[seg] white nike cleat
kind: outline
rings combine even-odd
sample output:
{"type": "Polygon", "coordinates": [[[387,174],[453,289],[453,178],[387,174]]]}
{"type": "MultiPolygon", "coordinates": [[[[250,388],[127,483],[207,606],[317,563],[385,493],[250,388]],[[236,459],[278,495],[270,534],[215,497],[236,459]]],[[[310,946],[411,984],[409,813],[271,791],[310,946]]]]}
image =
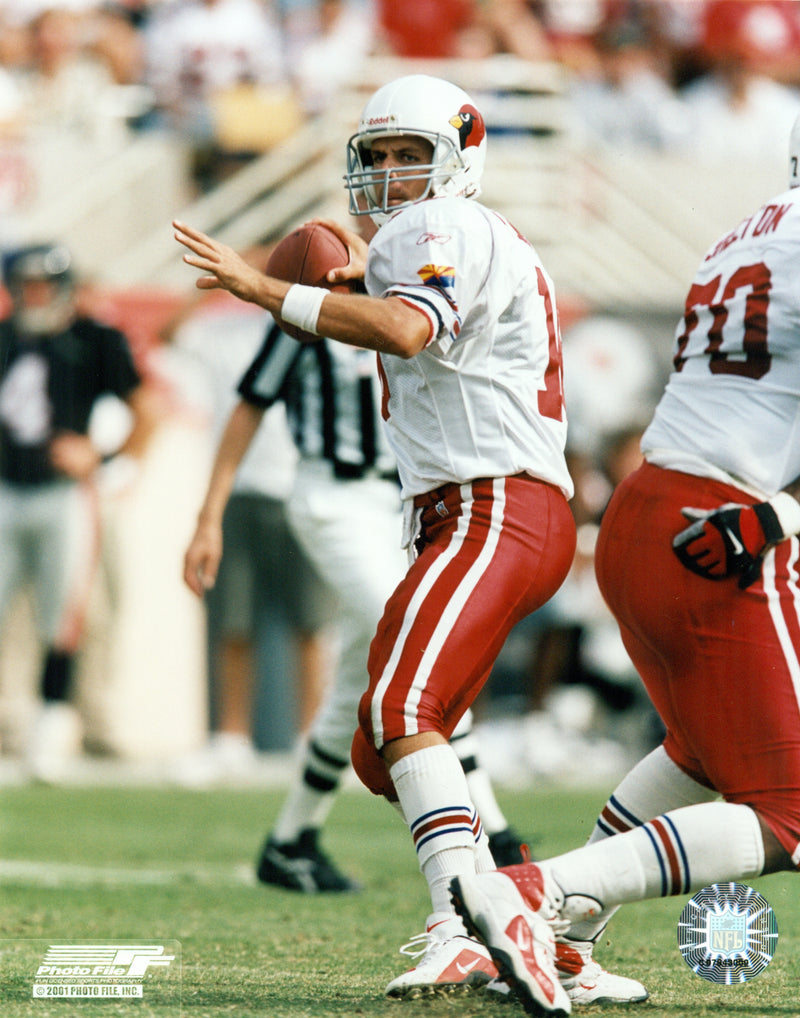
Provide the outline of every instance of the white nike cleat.
{"type": "MultiPolygon", "coordinates": [[[[531,882],[524,898],[514,880],[500,870],[471,875],[464,875],[454,878],[450,886],[452,899],[457,912],[462,916],[469,932],[478,937],[488,948],[501,977],[513,990],[528,1014],[535,1015],[547,1014],[563,1018],[571,1012],[571,1000],[561,985],[555,963],[556,951],[553,929],[538,909],[545,904],[541,883],[531,882]]],[[[539,867],[529,866],[523,868],[540,877],[539,867]]]]}
{"type": "Polygon", "coordinates": [[[497,976],[497,970],[486,947],[468,936],[462,922],[457,916],[447,913],[435,913],[428,917],[426,932],[414,937],[400,949],[400,953],[413,957],[420,957],[420,961],[411,969],[391,981],[386,988],[386,995],[395,998],[406,998],[469,991],[483,986],[497,976]]]}
{"type": "Polygon", "coordinates": [[[641,983],[634,979],[607,972],[592,957],[593,943],[584,941],[572,941],[564,939],[556,943],[556,964],[562,986],[566,991],[572,1003],[578,1005],[601,1004],[625,1004],[644,1002],[650,994],[641,983]]]}
{"type": "MultiPolygon", "coordinates": [[[[591,941],[570,940],[563,936],[555,936],[555,964],[561,986],[566,992],[572,1004],[580,1006],[614,1004],[632,1004],[648,1000],[649,993],[641,983],[634,979],[609,973],[592,956],[594,945],[591,941]]],[[[508,999],[513,989],[499,977],[487,984],[486,993],[499,999],[508,999]]],[[[518,869],[514,866],[513,871],[518,874],[518,869]]]]}

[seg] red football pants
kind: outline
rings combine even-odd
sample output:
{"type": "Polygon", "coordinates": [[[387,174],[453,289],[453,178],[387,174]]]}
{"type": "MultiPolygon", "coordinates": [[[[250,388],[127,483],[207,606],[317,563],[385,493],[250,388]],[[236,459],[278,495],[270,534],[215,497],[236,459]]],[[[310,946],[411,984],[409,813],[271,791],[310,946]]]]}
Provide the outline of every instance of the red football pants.
{"type": "Polygon", "coordinates": [[[396,797],[379,749],[391,740],[428,731],[440,732],[447,739],[484,684],[512,626],[548,601],[562,584],[572,563],[575,546],[575,525],[566,499],[558,489],[523,474],[505,478],[479,479],[463,485],[448,484],[415,500],[422,509],[417,558],[390,598],[371,646],[368,664],[369,686],[360,703],[359,725],[352,747],[353,765],[362,782],[376,794],[396,797]]]}
{"type": "Polygon", "coordinates": [[[735,577],[713,582],[684,568],[671,549],[673,537],[688,524],[679,510],[685,506],[711,510],[727,502],[752,504],[755,500],[736,488],[718,482],[645,464],[617,488],[603,518],[595,557],[599,587],[620,625],[623,641],[666,728],[665,749],[675,763],[696,780],[718,791],[727,801],[750,805],[764,818],[797,865],[800,861],[800,594],[798,583],[799,540],[788,539],[766,555],[761,579],[742,592],[735,577]]]}

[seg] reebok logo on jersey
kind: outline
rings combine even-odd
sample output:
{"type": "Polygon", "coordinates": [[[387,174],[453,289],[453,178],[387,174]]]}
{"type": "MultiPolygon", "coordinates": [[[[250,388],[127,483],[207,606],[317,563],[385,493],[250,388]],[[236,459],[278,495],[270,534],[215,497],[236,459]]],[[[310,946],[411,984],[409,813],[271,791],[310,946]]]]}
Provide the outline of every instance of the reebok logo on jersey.
{"type": "Polygon", "coordinates": [[[425,285],[435,287],[444,290],[452,290],[455,283],[455,268],[451,266],[445,266],[429,264],[418,270],[418,274],[425,285]]]}
{"type": "Polygon", "coordinates": [[[451,240],[451,235],[437,234],[426,232],[421,235],[416,242],[417,247],[427,243],[432,243],[445,244],[451,240]]]}

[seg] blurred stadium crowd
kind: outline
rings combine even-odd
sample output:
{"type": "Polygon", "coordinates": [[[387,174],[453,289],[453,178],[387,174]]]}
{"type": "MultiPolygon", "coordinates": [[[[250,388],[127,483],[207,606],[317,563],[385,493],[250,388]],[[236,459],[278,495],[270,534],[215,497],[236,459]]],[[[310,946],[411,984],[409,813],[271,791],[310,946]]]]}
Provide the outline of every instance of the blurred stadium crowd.
{"type": "Polygon", "coordinates": [[[388,54],[405,58],[481,60],[503,52],[528,61],[554,61],[568,70],[575,129],[613,145],[641,144],[663,149],[696,145],[698,157],[712,158],[748,143],[761,152],[775,144],[772,126],[800,87],[800,17],[794,0],[466,0],[145,0],[5,0],[0,11],[0,137],[7,140],[48,131],[73,132],[86,139],[116,118],[135,131],[164,130],[192,139],[196,156],[193,170],[197,186],[212,186],[236,159],[279,143],[301,123],[334,105],[341,84],[358,76],[359,63],[369,55],[388,54]],[[745,139],[735,124],[760,131],[745,139]]]}
{"type": "MultiPolygon", "coordinates": [[[[81,148],[104,136],[176,135],[191,149],[184,184],[187,197],[207,195],[249,161],[334,108],[341,86],[356,79],[362,62],[375,57],[481,60],[504,53],[524,61],[556,63],[564,70],[572,136],[612,150],[675,151],[715,168],[737,156],[783,158],[790,127],[800,107],[800,2],[783,0],[301,0],[5,0],[0,4],[0,250],[7,252],[23,241],[60,241],[62,237],[29,237],[26,220],[35,204],[25,148],[56,137],[81,148]]],[[[258,776],[259,753],[291,751],[323,694],[336,650],[335,615],[322,590],[313,632],[302,631],[267,598],[253,626],[255,645],[241,648],[234,669],[255,671],[252,686],[240,673],[234,701],[220,702],[218,645],[208,639],[205,612],[180,584],[181,560],[204,489],[210,458],[237,379],[263,337],[263,315],[221,298],[201,301],[185,292],[132,303],[86,288],[79,295],[89,312],[124,329],[139,367],[160,397],[160,434],[137,476],[107,470],[98,477],[104,536],[73,701],[80,723],[71,751],[81,760],[122,759],[157,763],[176,780],[193,783],[258,776]],[[174,463],[180,463],[182,484],[175,486],[174,463]]],[[[590,752],[594,777],[620,772],[659,740],[657,727],[593,580],[592,553],[597,524],[614,484],[638,463],[638,440],[664,378],[668,349],[656,350],[645,330],[608,309],[567,306],[564,316],[566,389],[579,546],[572,575],[552,603],[513,633],[478,707],[487,767],[500,779],[577,777],[590,752]]],[[[3,624],[0,652],[0,762],[17,775],[36,708],[36,646],[24,595],[3,624]]],[[[280,484],[248,482],[248,489],[280,502],[294,455],[284,419],[274,414],[262,472],[283,471],[280,484]]],[[[99,443],[122,426],[112,407],[93,422],[99,443]]]]}

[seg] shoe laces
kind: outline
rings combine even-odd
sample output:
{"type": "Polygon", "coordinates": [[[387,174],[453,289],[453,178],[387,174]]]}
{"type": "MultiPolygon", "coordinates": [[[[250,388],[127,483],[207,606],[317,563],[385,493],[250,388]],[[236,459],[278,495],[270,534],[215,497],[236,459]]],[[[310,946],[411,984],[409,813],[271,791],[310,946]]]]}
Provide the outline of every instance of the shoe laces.
{"type": "Polygon", "coordinates": [[[436,935],[429,932],[424,932],[414,936],[405,944],[399,948],[399,953],[412,958],[417,958],[427,953],[434,943],[440,940],[436,935]]]}
{"type": "Polygon", "coordinates": [[[467,937],[467,933],[459,921],[457,930],[451,930],[450,935],[444,935],[442,928],[446,923],[452,927],[457,924],[450,922],[458,918],[454,916],[437,922],[429,929],[412,937],[406,944],[399,948],[399,953],[414,958],[422,956],[449,942],[457,936],[467,937]]]}

